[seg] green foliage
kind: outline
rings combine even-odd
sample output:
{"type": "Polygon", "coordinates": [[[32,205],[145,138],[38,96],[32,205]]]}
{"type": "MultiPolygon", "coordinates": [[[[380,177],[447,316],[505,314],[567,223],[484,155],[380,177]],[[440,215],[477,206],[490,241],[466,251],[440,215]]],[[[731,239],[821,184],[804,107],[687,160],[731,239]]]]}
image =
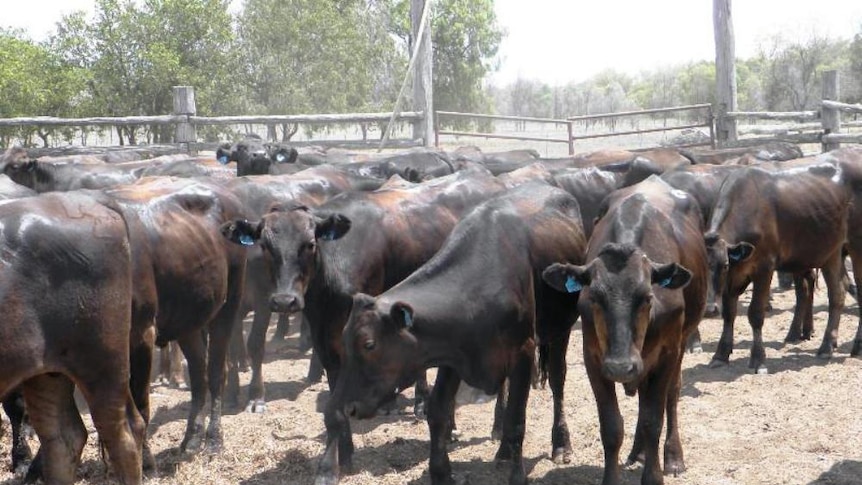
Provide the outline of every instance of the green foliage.
{"type": "MultiPolygon", "coordinates": [[[[89,21],[80,13],[66,16],[51,42],[52,48],[66,60],[89,72],[85,96],[89,101],[80,114],[124,116],[137,115],[156,115],[170,113],[172,108],[172,85],[195,85],[198,110],[202,113],[212,112],[225,102],[222,98],[237,92],[233,82],[212,73],[228,65],[233,57],[233,35],[227,0],[147,0],[141,3],[130,0],[97,0],[95,18],[89,21]]],[[[173,135],[162,126],[143,131],[150,141],[167,141],[173,135]]],[[[136,143],[138,132],[132,129],[123,129],[123,134],[129,143],[136,143]]]]}
{"type": "MultiPolygon", "coordinates": [[[[440,110],[483,113],[489,111],[491,99],[482,85],[486,75],[496,68],[495,60],[504,31],[497,23],[493,0],[435,0],[432,5],[433,83],[435,109],[440,110]]],[[[385,4],[391,13],[390,31],[412,47],[410,15],[410,0],[386,0],[385,4]]]]}
{"type": "Polygon", "coordinates": [[[382,102],[394,99],[394,80],[390,74],[399,60],[394,41],[386,33],[385,20],[377,9],[365,7],[363,2],[320,2],[313,0],[247,0],[239,19],[239,49],[242,53],[241,64],[229,74],[240,76],[249,84],[252,111],[265,114],[324,113],[377,108],[382,102]]]}
{"type": "MultiPolygon", "coordinates": [[[[4,93],[0,100],[0,118],[27,116],[72,116],[80,100],[77,95],[82,88],[85,77],[83,72],[66,63],[47,48],[25,38],[21,32],[0,30],[0,93],[4,93]]],[[[22,127],[4,129],[0,134],[3,139],[3,145],[7,145],[9,137],[14,136],[24,139],[27,144],[32,144],[31,137],[37,134],[46,144],[46,138],[53,130],[22,127]]]]}

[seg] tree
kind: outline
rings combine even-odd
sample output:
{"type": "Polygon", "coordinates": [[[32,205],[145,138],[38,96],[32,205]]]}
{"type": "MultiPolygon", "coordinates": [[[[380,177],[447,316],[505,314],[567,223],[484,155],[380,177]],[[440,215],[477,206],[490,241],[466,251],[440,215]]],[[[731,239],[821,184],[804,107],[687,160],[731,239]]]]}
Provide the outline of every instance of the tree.
{"type": "Polygon", "coordinates": [[[862,26],[860,26],[860,32],[855,35],[853,40],[850,44],[848,52],[849,63],[848,70],[852,80],[851,89],[845,91],[845,100],[856,103],[862,102],[862,26]]]}
{"type": "Polygon", "coordinates": [[[332,113],[376,108],[394,98],[396,66],[401,66],[403,61],[396,49],[395,42],[386,32],[387,17],[377,4],[360,1],[322,2],[311,0],[247,0],[239,19],[239,38],[242,66],[238,73],[249,85],[253,111],[270,114],[287,114],[321,112],[332,113]]]}
{"type": "Polygon", "coordinates": [[[762,66],[762,84],[766,109],[771,111],[790,110],[796,111],[814,108],[819,99],[820,78],[819,73],[824,70],[837,67],[846,41],[835,41],[815,34],[804,40],[789,41],[780,36],[773,37],[770,43],[761,47],[757,60],[762,66]]]}
{"type": "MultiPolygon", "coordinates": [[[[78,93],[84,88],[82,73],[64,62],[44,46],[35,43],[25,38],[21,31],[0,31],[0,91],[3,95],[0,99],[0,118],[37,115],[48,116],[74,116],[76,104],[79,100],[78,93]]],[[[0,135],[3,139],[3,145],[8,145],[12,136],[22,139],[26,145],[32,144],[31,136],[38,135],[46,147],[49,142],[49,136],[54,133],[64,133],[66,140],[72,136],[68,133],[52,129],[38,129],[31,127],[5,128],[0,135]]]]}
{"type": "MultiPolygon", "coordinates": [[[[482,85],[487,74],[496,68],[495,60],[504,32],[497,23],[493,0],[437,0],[432,3],[433,83],[435,109],[468,112],[489,112],[491,99],[482,85]]],[[[392,13],[390,28],[412,51],[412,44],[409,12],[410,0],[381,0],[392,13]]]]}
{"type": "MultiPolygon", "coordinates": [[[[224,97],[230,99],[236,90],[227,73],[223,76],[212,74],[231,65],[233,36],[227,0],[148,0],[141,2],[130,0],[96,0],[95,19],[88,20],[79,12],[64,18],[51,42],[52,47],[68,62],[89,72],[88,85],[89,108],[96,114],[117,116],[166,114],[172,109],[172,86],[184,84],[195,85],[200,112],[218,112],[224,97]]],[[[152,142],[168,141],[173,133],[152,126],[146,134],[152,142]]],[[[131,145],[137,142],[137,130],[133,127],[117,127],[121,142],[126,139],[131,145]]]]}

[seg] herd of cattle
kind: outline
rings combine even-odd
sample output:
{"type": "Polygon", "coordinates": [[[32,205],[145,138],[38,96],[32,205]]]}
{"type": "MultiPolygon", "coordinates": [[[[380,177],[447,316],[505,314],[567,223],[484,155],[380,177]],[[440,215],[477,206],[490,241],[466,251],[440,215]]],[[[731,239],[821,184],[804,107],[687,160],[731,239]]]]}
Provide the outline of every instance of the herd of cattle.
{"type": "MultiPolygon", "coordinates": [[[[238,373],[248,359],[252,374],[246,402],[248,412],[266,412],[262,366],[267,328],[273,313],[281,314],[278,336],[286,334],[287,315],[298,314],[316,358],[309,379],[325,371],[332,392],[323,414],[328,438],[315,483],[336,484],[342,471],[354,468],[350,418],[370,418],[405,388],[416,384],[416,414],[426,414],[430,432],[430,477],[433,484],[453,483],[446,445],[452,438],[456,392],[461,382],[498,396],[493,433],[500,441],[496,457],[511,463],[510,485],[527,483],[522,455],[527,397],[536,379],[548,381],[553,394],[552,459],[567,464],[572,451],[565,415],[564,387],[570,330],[582,318],[585,368],[596,399],[605,458],[603,485],[619,484],[623,430],[615,383],[641,400],[634,442],[626,462],[643,462],[642,484],[662,484],[664,475],[685,471],[677,414],[683,353],[699,345],[698,324],[705,313],[720,311],[725,324],[713,364],[728,362],[739,295],[753,284],[748,316],[753,332],[750,367],[766,372],[761,332],[775,270],[793,274],[797,300],[788,342],[812,337],[814,284],[819,269],[828,288],[829,316],[818,356],[832,356],[846,288],[844,258],[850,256],[857,289],[862,277],[862,148],[845,148],[807,158],[793,145],[699,152],[673,149],[595,152],[566,158],[542,159],[530,150],[491,153],[465,148],[450,152],[424,150],[382,157],[331,151],[305,151],[248,139],[219,149],[214,158],[180,156],[112,163],[93,157],[38,158],[17,147],[4,152],[0,180],[0,395],[13,427],[12,467],[52,484],[72,484],[87,434],[72,394],[77,386],[84,398],[118,481],[137,485],[156,462],[146,443],[153,348],[177,341],[188,363],[191,404],[182,451],[220,451],[222,405],[240,405],[238,373]],[[42,445],[34,458],[20,430],[26,414],[42,445]],[[425,369],[438,367],[433,389],[425,381],[425,369]],[[245,343],[242,321],[252,311],[254,318],[245,343]],[[658,442],[666,419],[666,438],[661,461],[658,442]]],[[[862,354],[862,318],[851,355],[862,354]]]]}

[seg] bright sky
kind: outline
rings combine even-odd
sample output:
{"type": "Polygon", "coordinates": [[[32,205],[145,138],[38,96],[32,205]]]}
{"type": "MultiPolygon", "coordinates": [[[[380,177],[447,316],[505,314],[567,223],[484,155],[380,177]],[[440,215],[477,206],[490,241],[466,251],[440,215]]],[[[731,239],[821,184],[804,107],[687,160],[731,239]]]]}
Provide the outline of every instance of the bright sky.
{"type": "MultiPolygon", "coordinates": [[[[712,0],[495,0],[498,20],[508,33],[500,48],[500,70],[491,77],[492,83],[505,84],[520,76],[556,84],[583,80],[605,69],[612,68],[629,73],[689,61],[714,58],[712,15],[712,0]]],[[[737,57],[748,57],[756,53],[757,46],[778,32],[789,38],[809,38],[812,33],[834,37],[850,37],[862,29],[862,0],[735,0],[732,5],[737,57]]],[[[34,39],[41,39],[48,35],[62,16],[76,10],[93,11],[94,0],[3,0],[1,26],[23,28],[34,39]]]]}

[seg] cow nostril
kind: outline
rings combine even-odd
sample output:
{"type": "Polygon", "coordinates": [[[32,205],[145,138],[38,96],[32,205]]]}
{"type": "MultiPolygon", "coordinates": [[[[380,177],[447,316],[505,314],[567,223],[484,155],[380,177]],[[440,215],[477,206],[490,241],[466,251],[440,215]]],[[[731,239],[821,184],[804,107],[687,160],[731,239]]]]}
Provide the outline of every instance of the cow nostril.
{"type": "Polygon", "coordinates": [[[270,307],[273,312],[282,313],[293,313],[303,309],[303,304],[301,299],[296,296],[284,294],[282,295],[273,295],[270,300],[270,307]]]}

